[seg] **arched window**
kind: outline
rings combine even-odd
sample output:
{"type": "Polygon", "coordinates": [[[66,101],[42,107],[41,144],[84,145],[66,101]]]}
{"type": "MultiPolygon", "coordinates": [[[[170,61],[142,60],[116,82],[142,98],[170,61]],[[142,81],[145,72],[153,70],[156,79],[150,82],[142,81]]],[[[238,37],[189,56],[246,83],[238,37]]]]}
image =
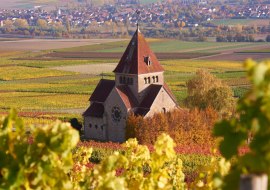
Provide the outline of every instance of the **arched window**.
{"type": "Polygon", "coordinates": [[[95,125],[96,130],[98,127],[98,125],[95,125]]]}
{"type": "Polygon", "coordinates": [[[150,78],[149,76],[148,78],[148,83],[150,84],[151,83],[150,78]]]}
{"type": "Polygon", "coordinates": [[[92,124],[90,122],[89,127],[90,128],[92,128],[92,124]]]}
{"type": "Polygon", "coordinates": [[[153,83],[155,83],[156,80],[154,79],[156,79],[154,75],[152,78],[153,79],[153,83]]]}
{"type": "Polygon", "coordinates": [[[158,76],[156,76],[156,82],[159,82],[158,76]]]}
{"type": "Polygon", "coordinates": [[[147,78],[146,77],[144,78],[145,84],[147,84],[147,78]]]}
{"type": "Polygon", "coordinates": [[[166,108],[163,107],[162,109],[164,114],[165,112],[166,114],[166,108]]]}
{"type": "Polygon", "coordinates": [[[103,132],[103,125],[101,125],[101,129],[103,132]]]}

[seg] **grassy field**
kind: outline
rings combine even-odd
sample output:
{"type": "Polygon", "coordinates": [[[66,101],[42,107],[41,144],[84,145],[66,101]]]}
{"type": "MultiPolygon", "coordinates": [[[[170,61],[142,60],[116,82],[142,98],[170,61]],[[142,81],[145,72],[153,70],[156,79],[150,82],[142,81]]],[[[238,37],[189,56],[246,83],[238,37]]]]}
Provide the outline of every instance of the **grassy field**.
{"type": "Polygon", "coordinates": [[[24,79],[37,78],[41,78],[55,76],[62,76],[76,74],[76,73],[69,72],[65,72],[54,70],[47,69],[41,68],[28,67],[18,66],[9,66],[7,67],[1,67],[0,70],[0,80],[15,80],[24,79]]]}
{"type": "Polygon", "coordinates": [[[270,53],[270,47],[266,47],[268,48],[261,48],[249,50],[241,51],[243,53],[270,53]]]}
{"type": "Polygon", "coordinates": [[[210,22],[216,25],[235,25],[233,26],[238,25],[259,25],[259,26],[263,25],[265,26],[269,24],[269,21],[266,19],[216,19],[218,20],[213,20],[210,22]]]}
{"type": "Polygon", "coordinates": [[[157,0],[140,0],[140,3],[144,4],[155,3],[159,1],[157,0]]]}
{"type": "MultiPolygon", "coordinates": [[[[244,43],[234,42],[229,43],[223,42],[190,42],[175,40],[151,40],[149,43],[151,47],[151,49],[155,52],[160,52],[164,53],[168,52],[172,53],[173,52],[186,52],[184,53],[191,52],[204,52],[202,53],[209,52],[221,52],[227,49],[231,50],[235,49],[251,47],[250,48],[257,47],[256,48],[266,44],[267,43],[252,43],[242,42],[244,43]]],[[[56,50],[58,52],[124,52],[128,44],[128,40],[123,40],[125,41],[121,41],[104,43],[96,45],[92,45],[82,46],[74,48],[68,48],[56,50]]]]}
{"type": "MultiPolygon", "coordinates": [[[[91,75],[91,70],[89,74],[83,74],[79,72],[71,72],[56,70],[52,67],[40,68],[39,66],[48,61],[40,61],[36,68],[34,64],[30,67],[20,66],[22,60],[7,60],[8,61],[12,61],[13,66],[0,67],[0,76],[2,80],[0,83],[0,97],[2,101],[0,103],[0,110],[7,110],[11,108],[15,108],[21,111],[32,111],[30,110],[45,112],[51,110],[55,112],[73,113],[71,111],[81,109],[82,112],[88,105],[88,99],[101,77],[99,72],[98,74],[96,68],[91,75]],[[16,64],[17,61],[19,65],[16,64]]],[[[241,83],[239,79],[244,79],[245,75],[242,68],[242,63],[237,62],[215,61],[185,60],[164,60],[160,62],[165,67],[165,77],[166,81],[173,91],[181,105],[183,105],[182,101],[186,95],[186,89],[185,84],[187,80],[193,77],[196,71],[201,68],[206,69],[217,75],[232,86],[234,86],[238,94],[241,92],[236,87],[247,84],[244,82],[241,83]]],[[[104,74],[104,77],[108,79],[113,79],[113,75],[111,71],[104,74]]],[[[74,70],[78,71],[84,65],[76,65],[74,70]]],[[[91,63],[87,65],[91,68],[91,63]]],[[[104,63],[105,68],[107,63],[104,63]]],[[[61,62],[60,60],[55,63],[61,62]]]]}

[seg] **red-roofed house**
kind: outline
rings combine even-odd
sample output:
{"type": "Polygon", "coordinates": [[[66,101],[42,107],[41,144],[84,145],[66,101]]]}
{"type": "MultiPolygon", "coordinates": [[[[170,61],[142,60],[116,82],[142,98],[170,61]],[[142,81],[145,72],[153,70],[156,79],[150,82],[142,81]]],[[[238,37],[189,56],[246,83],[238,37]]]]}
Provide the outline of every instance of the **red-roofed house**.
{"type": "Polygon", "coordinates": [[[150,49],[148,44],[139,29],[137,29],[121,59],[114,71],[115,75],[115,80],[106,80],[102,79],[97,86],[90,98],[90,106],[84,113],[84,129],[86,138],[104,141],[124,142],[126,140],[125,136],[126,120],[129,114],[132,113],[146,117],[150,117],[157,113],[169,111],[178,107],[176,99],[164,81],[164,70],[157,59],[155,55],[150,49]]]}

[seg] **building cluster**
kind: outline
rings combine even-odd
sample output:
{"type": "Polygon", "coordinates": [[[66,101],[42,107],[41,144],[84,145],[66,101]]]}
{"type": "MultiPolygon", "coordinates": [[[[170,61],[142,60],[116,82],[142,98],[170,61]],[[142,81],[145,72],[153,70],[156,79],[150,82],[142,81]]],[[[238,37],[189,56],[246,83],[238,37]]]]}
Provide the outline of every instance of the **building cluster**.
{"type": "Polygon", "coordinates": [[[23,10],[19,9],[13,10],[0,10],[0,18],[1,26],[3,26],[5,20],[11,20],[13,21],[19,18],[27,20],[30,26],[35,26],[37,19],[44,19],[49,24],[60,22],[60,23],[64,23],[67,19],[72,27],[87,27],[93,25],[91,24],[102,25],[112,22],[121,22],[128,25],[135,26],[138,19],[143,24],[150,27],[154,26],[158,23],[166,27],[170,26],[179,27],[179,23],[184,22],[186,27],[189,26],[196,26],[201,25],[213,19],[244,18],[270,18],[270,4],[248,4],[244,5],[236,4],[217,5],[208,3],[203,0],[184,0],[180,1],[166,1],[145,5],[133,3],[128,4],[119,2],[113,5],[105,5],[97,7],[87,5],[76,8],[69,8],[65,7],[59,8],[53,11],[48,11],[42,10],[42,8],[38,6],[29,10],[23,10]],[[138,9],[141,14],[136,14],[138,9]]]}

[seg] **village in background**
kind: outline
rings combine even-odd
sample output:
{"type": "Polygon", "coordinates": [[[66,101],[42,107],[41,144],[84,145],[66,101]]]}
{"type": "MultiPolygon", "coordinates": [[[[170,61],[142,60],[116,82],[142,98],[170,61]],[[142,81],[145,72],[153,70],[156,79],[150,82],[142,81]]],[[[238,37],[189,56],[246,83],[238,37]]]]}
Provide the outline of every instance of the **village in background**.
{"type": "Polygon", "coordinates": [[[86,0],[30,1],[22,1],[18,2],[13,0],[7,2],[3,2],[0,9],[0,36],[16,37],[55,38],[125,38],[132,35],[136,27],[136,23],[138,18],[142,29],[146,37],[165,38],[170,38],[188,41],[250,42],[257,41],[270,41],[270,35],[267,39],[267,34],[270,30],[269,22],[270,14],[270,2],[257,0],[253,1],[242,0],[237,1],[205,0],[166,0],[162,1],[148,0],[129,0],[125,1],[117,0],[98,1],[92,0],[86,0]],[[140,11],[139,19],[136,11],[140,11]]]}

